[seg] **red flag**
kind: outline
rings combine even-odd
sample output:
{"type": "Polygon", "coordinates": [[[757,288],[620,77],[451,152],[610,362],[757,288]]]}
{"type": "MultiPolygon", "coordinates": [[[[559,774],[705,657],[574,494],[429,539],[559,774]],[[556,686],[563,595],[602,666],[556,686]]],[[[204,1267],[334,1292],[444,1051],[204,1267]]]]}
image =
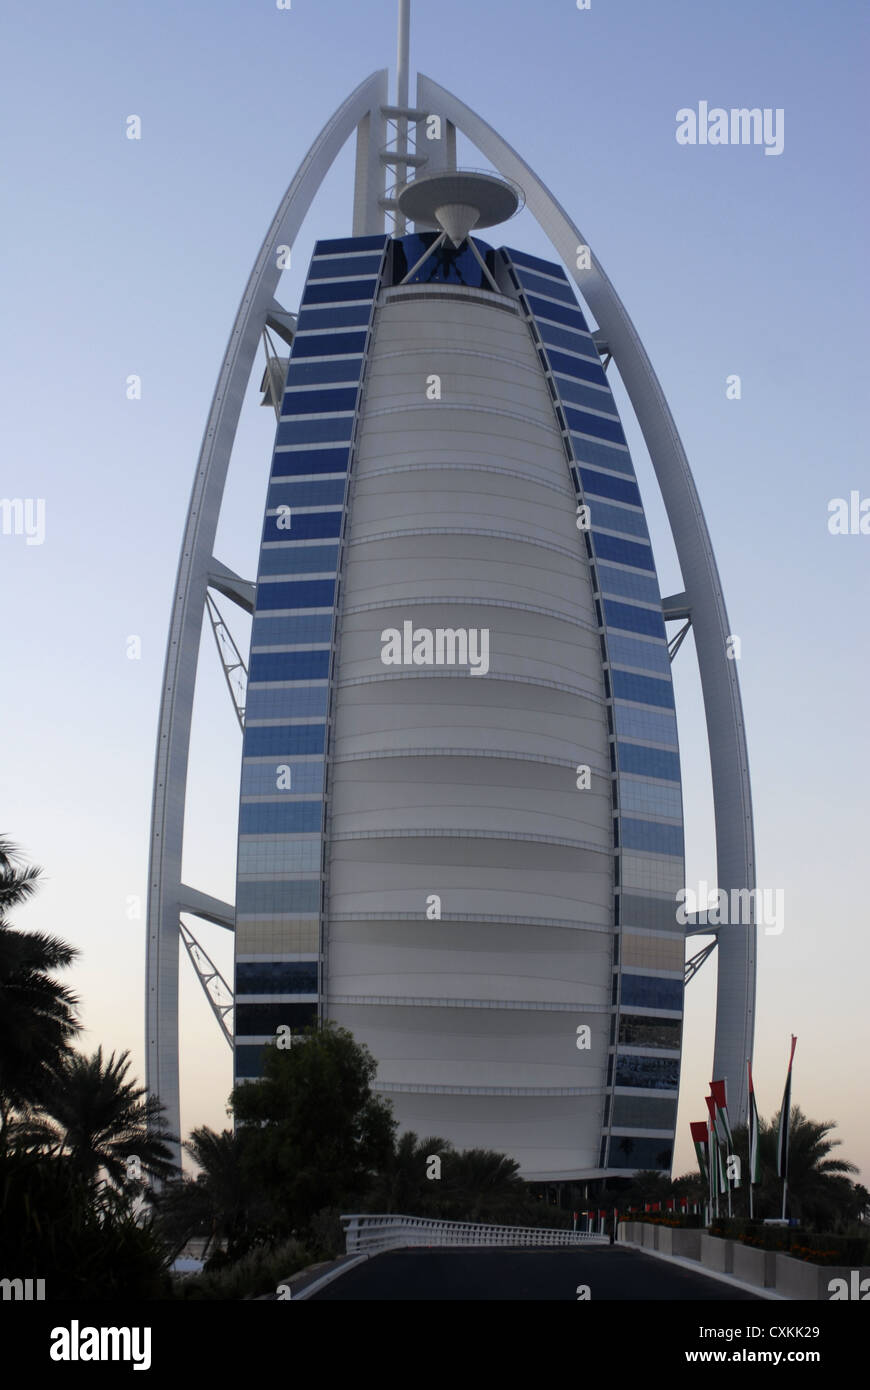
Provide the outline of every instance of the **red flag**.
{"type": "Polygon", "coordinates": [[[675,1199],[671,1198],[666,1200],[666,1206],[667,1210],[673,1211],[675,1207],[675,1199]]]}

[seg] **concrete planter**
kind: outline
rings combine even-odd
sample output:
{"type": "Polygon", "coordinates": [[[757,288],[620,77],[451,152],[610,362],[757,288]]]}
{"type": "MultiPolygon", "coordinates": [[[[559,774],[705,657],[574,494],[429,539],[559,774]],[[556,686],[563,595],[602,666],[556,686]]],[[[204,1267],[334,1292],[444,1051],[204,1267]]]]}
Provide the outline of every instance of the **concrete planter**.
{"type": "Polygon", "coordinates": [[[701,1251],[701,1261],[705,1268],[722,1273],[731,1273],[733,1260],[733,1242],[702,1232],[700,1245],[701,1251]]]}
{"type": "MultiPolygon", "coordinates": [[[[831,1301],[833,1291],[828,1287],[835,1278],[845,1281],[847,1295],[850,1301],[856,1291],[861,1296],[860,1284],[864,1280],[870,1280],[870,1267],[842,1267],[814,1265],[781,1253],[776,1253],[776,1290],[787,1297],[813,1301],[831,1301]]],[[[864,1290],[864,1296],[870,1293],[870,1283],[864,1290]]]]}
{"type": "Polygon", "coordinates": [[[673,1254],[673,1237],[676,1233],[674,1228],[661,1226],[657,1228],[657,1250],[665,1254],[669,1255],[673,1254]]]}
{"type": "Polygon", "coordinates": [[[671,1234],[672,1240],[671,1253],[677,1257],[699,1261],[701,1257],[701,1239],[702,1233],[700,1229],[672,1229],[671,1234]]]}
{"type": "Polygon", "coordinates": [[[735,1277],[761,1288],[773,1288],[776,1283],[776,1252],[762,1250],[736,1242],[729,1242],[732,1246],[732,1271],[735,1277]]]}
{"type": "Polygon", "coordinates": [[[657,1249],[657,1236],[658,1230],[656,1226],[646,1223],[640,1223],[642,1231],[642,1243],[644,1248],[657,1249]]]}

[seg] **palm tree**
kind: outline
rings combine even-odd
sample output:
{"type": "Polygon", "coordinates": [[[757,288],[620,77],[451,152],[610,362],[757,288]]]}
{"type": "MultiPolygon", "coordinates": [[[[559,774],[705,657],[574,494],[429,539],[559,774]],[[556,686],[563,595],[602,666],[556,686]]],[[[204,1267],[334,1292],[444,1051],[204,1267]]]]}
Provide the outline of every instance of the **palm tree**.
{"type": "Polygon", "coordinates": [[[34,866],[21,867],[19,850],[6,839],[0,836],[0,1153],[5,1149],[12,1111],[23,1111],[41,1103],[52,1084],[53,1073],[70,1048],[70,1040],[81,1028],[76,1016],[77,998],[67,987],[52,978],[49,972],[67,968],[79,953],[60,939],[40,932],[22,932],[12,927],[6,915],[9,909],[25,903],[35,892],[42,870],[34,866]]]}
{"type": "Polygon", "coordinates": [[[161,1126],[162,1104],[129,1077],[130,1062],[127,1050],[104,1061],[101,1047],[90,1057],[73,1053],[62,1061],[56,1072],[55,1082],[42,1107],[53,1124],[53,1136],[58,1147],[69,1159],[72,1170],[94,1188],[103,1169],[110,1184],[121,1193],[144,1185],[146,1174],[164,1181],[178,1173],[161,1126]]]}
{"type": "MultiPolygon", "coordinates": [[[[819,1229],[829,1229],[838,1222],[851,1219],[856,1205],[856,1188],[848,1176],[858,1171],[855,1165],[843,1159],[828,1157],[843,1141],[829,1137],[836,1127],[836,1121],[817,1122],[805,1116],[798,1106],[793,1106],[790,1115],[788,1176],[788,1213],[819,1229]]],[[[781,1211],[782,1181],[777,1172],[777,1142],[780,1117],[778,1112],[770,1121],[761,1121],[759,1128],[759,1146],[761,1165],[761,1181],[754,1189],[754,1209],[757,1217],[778,1217],[781,1211]]],[[[747,1129],[744,1125],[734,1131],[735,1150],[740,1157],[744,1174],[748,1174],[747,1129]]]]}
{"type": "Polygon", "coordinates": [[[267,1198],[251,1182],[243,1163],[246,1145],[245,1137],[228,1129],[218,1133],[202,1126],[194,1131],[184,1147],[202,1170],[194,1182],[176,1184],[171,1205],[177,1214],[186,1214],[192,1225],[191,1233],[204,1224],[210,1235],[206,1251],[214,1239],[225,1243],[228,1258],[234,1260],[244,1254],[257,1239],[267,1233],[273,1213],[267,1198]]]}

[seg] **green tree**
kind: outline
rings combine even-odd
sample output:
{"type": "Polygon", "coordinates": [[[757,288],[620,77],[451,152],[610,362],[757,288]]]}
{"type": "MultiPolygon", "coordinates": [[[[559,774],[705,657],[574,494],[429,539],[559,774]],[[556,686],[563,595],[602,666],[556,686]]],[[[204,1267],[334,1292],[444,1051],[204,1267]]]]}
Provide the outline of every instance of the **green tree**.
{"type": "Polygon", "coordinates": [[[27,932],[14,929],[7,918],[8,911],[27,902],[35,891],[42,871],[38,867],[22,866],[20,852],[6,838],[0,838],[0,1153],[6,1146],[8,1128],[14,1111],[26,1114],[42,1103],[52,1086],[56,1069],[70,1049],[71,1040],[81,1027],[76,1016],[77,998],[66,986],[52,978],[52,972],[69,967],[79,953],[59,938],[39,932],[27,932]]]}
{"type": "MultiPolygon", "coordinates": [[[[836,1121],[815,1121],[806,1116],[798,1106],[793,1106],[790,1115],[788,1178],[788,1213],[811,1227],[830,1230],[841,1222],[856,1219],[855,1212],[861,1207],[858,1191],[848,1176],[858,1171],[855,1165],[843,1159],[829,1156],[843,1142],[830,1136],[836,1128],[836,1121]]],[[[777,1172],[777,1145],[780,1114],[767,1121],[762,1120],[759,1125],[759,1147],[761,1166],[761,1181],[754,1190],[754,1212],[757,1217],[777,1217],[781,1214],[782,1196],[782,1181],[777,1172]]],[[[734,1131],[735,1150],[740,1158],[743,1176],[743,1204],[748,1214],[748,1132],[744,1126],[734,1131]]]]}
{"type": "Polygon", "coordinates": [[[243,1166],[249,1181],[270,1198],[294,1232],[302,1232],[317,1211],[359,1200],[369,1187],[375,1175],[389,1164],[395,1127],[390,1104],[371,1092],[377,1066],[369,1051],[346,1030],[327,1022],[321,1028],[308,1030],[288,1049],[266,1048],[263,1079],[237,1086],[230,1099],[244,1147],[243,1166]]]}
{"type": "Polygon", "coordinates": [[[130,1062],[128,1051],[104,1059],[101,1046],[91,1057],[75,1053],[63,1057],[57,1067],[53,1083],[42,1106],[50,1120],[57,1149],[69,1157],[71,1170],[93,1187],[103,1171],[115,1190],[130,1192],[143,1187],[148,1176],[164,1180],[178,1174],[161,1124],[162,1106],[129,1076],[130,1062]]]}

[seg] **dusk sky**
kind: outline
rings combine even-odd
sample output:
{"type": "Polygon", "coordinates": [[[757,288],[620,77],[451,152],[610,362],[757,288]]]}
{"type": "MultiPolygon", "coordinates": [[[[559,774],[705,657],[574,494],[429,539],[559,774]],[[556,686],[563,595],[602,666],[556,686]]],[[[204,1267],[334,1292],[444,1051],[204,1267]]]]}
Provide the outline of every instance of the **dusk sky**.
{"type": "MultiPolygon", "coordinates": [[[[845,1155],[870,1179],[868,847],[870,534],[831,534],[831,501],[870,498],[865,422],[868,294],[865,82],[869,18],[859,0],[738,0],[724,8],[685,0],[595,0],[582,12],[573,0],[445,0],[413,7],[412,64],[478,110],[532,165],[579,225],[631,315],[659,376],[688,453],[716,552],[739,662],[754,794],[759,886],[784,892],[784,930],[760,937],[755,1072],[760,1114],[779,1109],[791,1033],[798,1035],[792,1099],[815,1120],[836,1120],[845,1155]],[[781,110],[782,153],[756,146],[678,144],[678,112],[701,104],[781,110]],[[736,374],[741,399],[725,394],[736,374]]],[[[171,598],[194,468],[220,362],[246,280],[279,200],[324,122],[364,76],[395,63],[395,0],[296,0],[284,11],[271,0],[154,0],[142,7],[92,0],[84,6],[19,6],[7,13],[1,103],[5,152],[1,498],[44,501],[44,537],[0,534],[4,603],[1,829],[46,871],[42,889],[15,924],[58,933],[82,951],[69,980],[82,999],[84,1049],[129,1050],[144,1081],[145,902],[154,747],[171,598]],[[141,117],[141,140],[126,138],[129,116],[141,117]],[[127,399],[129,376],[141,377],[141,400],[127,399]]],[[[188,803],[185,881],[232,902],[241,739],[209,631],[203,637],[188,803]]],[[[259,406],[259,363],[238,436],[216,549],[224,564],[254,578],[275,417],[259,406]]],[[[182,961],[182,1128],[225,1125],[232,1060],[186,959],[182,961]]],[[[688,884],[716,880],[706,735],[691,638],[674,664],[684,777],[688,884]]],[[[704,1118],[714,1025],[715,957],[689,986],[675,1175],[694,1167],[688,1121],[704,1118]]],[[[295,311],[314,240],[350,234],[351,144],[328,178],[297,243],[279,295],[295,311]]],[[[651,467],[621,386],[616,387],[648,514],[664,594],[683,588],[651,467]]],[[[553,259],[555,253],[527,211],[488,239],[553,259]]],[[[232,940],[221,928],[197,924],[198,937],[231,981],[232,940]]],[[[243,651],[250,624],[223,603],[243,651]]],[[[483,156],[463,148],[459,162],[481,168],[483,156]]]]}

